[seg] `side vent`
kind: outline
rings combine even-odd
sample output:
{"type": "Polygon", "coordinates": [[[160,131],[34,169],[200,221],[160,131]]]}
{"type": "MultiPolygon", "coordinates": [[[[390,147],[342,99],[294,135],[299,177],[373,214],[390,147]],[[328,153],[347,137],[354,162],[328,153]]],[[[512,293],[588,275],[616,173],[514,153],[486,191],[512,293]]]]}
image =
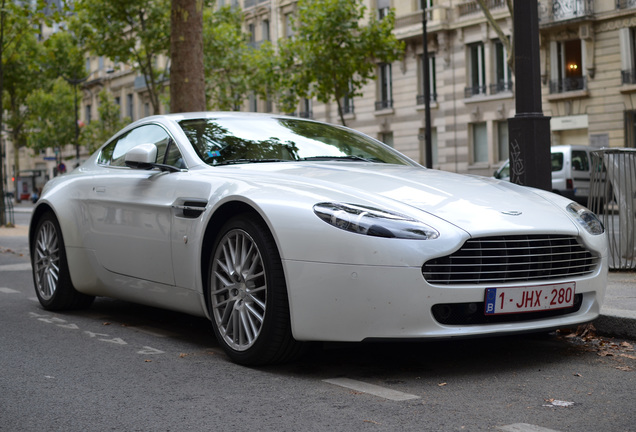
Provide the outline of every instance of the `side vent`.
{"type": "Polygon", "coordinates": [[[196,219],[204,212],[207,205],[207,201],[188,200],[183,202],[183,204],[178,205],[176,204],[171,207],[176,210],[176,216],[191,219],[196,219]]]}

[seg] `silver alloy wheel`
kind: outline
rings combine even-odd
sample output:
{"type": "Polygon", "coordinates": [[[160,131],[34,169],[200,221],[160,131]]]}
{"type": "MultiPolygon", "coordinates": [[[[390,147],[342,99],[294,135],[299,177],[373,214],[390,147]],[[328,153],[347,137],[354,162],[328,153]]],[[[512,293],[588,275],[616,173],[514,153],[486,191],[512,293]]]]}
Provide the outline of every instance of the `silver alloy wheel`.
{"type": "Polygon", "coordinates": [[[248,233],[241,229],[233,229],[226,233],[219,243],[213,258],[210,289],[213,318],[221,336],[226,344],[233,349],[239,351],[244,351],[250,348],[257,340],[261,331],[265,317],[267,294],[267,278],[261,254],[255,241],[248,233]]]}
{"type": "Polygon", "coordinates": [[[36,281],[36,287],[40,296],[44,300],[50,300],[53,296],[58,288],[60,273],[60,255],[58,234],[55,225],[50,220],[46,220],[39,228],[35,242],[34,260],[33,264],[36,281]]]}

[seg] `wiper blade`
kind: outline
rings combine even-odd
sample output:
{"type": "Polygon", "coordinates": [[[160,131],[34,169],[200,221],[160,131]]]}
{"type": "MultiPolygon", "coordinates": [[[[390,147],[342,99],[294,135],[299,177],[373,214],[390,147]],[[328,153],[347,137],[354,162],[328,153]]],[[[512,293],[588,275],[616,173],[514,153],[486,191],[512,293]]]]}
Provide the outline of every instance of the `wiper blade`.
{"type": "Polygon", "coordinates": [[[369,159],[354,155],[347,155],[343,156],[317,156],[301,158],[300,160],[305,161],[324,161],[339,160],[352,161],[371,162],[375,162],[369,159]]]}
{"type": "Polygon", "coordinates": [[[218,162],[213,164],[213,166],[228,165],[236,164],[259,163],[282,162],[289,162],[289,160],[279,159],[248,159],[234,159],[218,162]]]}

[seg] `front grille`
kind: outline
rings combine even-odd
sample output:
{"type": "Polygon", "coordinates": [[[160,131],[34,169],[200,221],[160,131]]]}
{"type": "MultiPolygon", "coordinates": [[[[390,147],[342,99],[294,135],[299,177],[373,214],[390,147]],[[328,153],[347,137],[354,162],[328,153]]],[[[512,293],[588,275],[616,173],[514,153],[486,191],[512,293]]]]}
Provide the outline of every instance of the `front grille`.
{"type": "Polygon", "coordinates": [[[517,282],[545,280],[586,275],[594,272],[600,259],[582,246],[574,237],[554,235],[524,235],[520,236],[505,236],[471,239],[464,244],[461,249],[451,255],[434,259],[425,263],[422,268],[423,276],[428,283],[443,285],[478,284],[495,284],[517,282]]]}

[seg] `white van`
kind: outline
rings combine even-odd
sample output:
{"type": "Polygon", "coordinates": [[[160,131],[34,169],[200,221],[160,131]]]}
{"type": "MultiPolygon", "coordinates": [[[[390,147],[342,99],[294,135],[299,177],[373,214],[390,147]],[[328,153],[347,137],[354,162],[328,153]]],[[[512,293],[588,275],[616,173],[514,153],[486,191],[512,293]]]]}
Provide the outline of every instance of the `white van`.
{"type": "MultiPolygon", "coordinates": [[[[589,195],[592,160],[590,152],[595,150],[595,148],[583,145],[559,145],[551,147],[551,151],[552,191],[585,205],[587,205],[589,195]]],[[[509,161],[507,161],[494,173],[494,177],[503,180],[510,180],[509,165],[509,161]]]]}

